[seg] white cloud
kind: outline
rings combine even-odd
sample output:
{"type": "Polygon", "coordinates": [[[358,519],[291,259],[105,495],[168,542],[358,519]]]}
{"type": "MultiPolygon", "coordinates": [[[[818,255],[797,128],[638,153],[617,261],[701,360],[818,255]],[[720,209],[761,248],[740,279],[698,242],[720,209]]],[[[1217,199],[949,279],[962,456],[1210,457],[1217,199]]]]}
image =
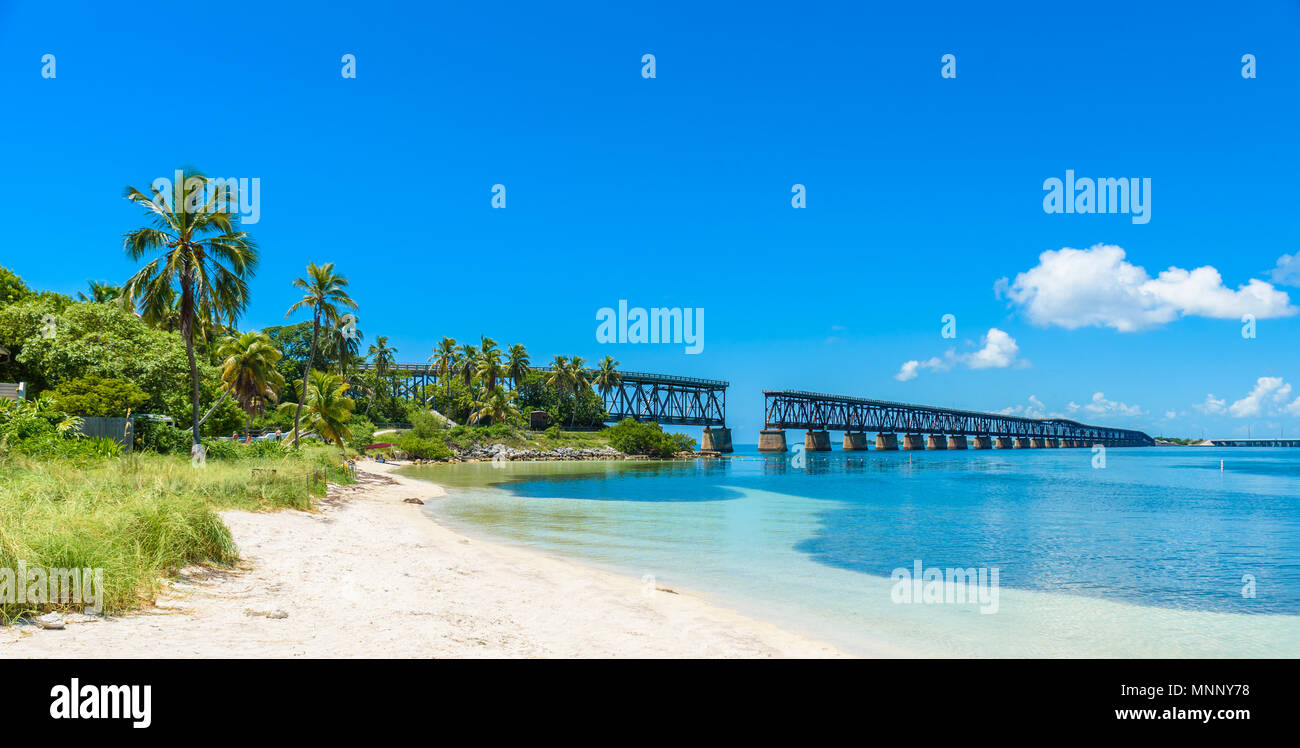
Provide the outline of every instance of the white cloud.
{"type": "Polygon", "coordinates": [[[951,349],[945,353],[944,357],[933,357],[927,360],[910,360],[903,363],[894,378],[899,381],[907,381],[915,379],[921,369],[930,369],[940,371],[947,371],[961,364],[972,369],[1005,368],[1024,361],[1018,359],[1019,348],[1014,338],[1007,333],[997,328],[990,328],[982,338],[980,349],[969,353],[959,353],[951,349]]]}
{"type": "Polygon", "coordinates": [[[908,381],[917,377],[921,367],[934,369],[945,370],[952,367],[945,365],[944,361],[936,357],[926,361],[910,360],[904,363],[894,378],[899,381],[908,381]]]}
{"type": "Polygon", "coordinates": [[[1015,362],[1019,349],[1015,339],[1005,332],[996,328],[990,328],[983,340],[983,347],[966,358],[967,365],[973,369],[996,368],[1005,368],[1015,362]]]}
{"type": "Polygon", "coordinates": [[[1046,417],[1046,407],[1039,398],[1034,395],[1030,395],[1028,399],[1029,405],[1011,406],[996,412],[1002,415],[1012,415],[1021,416],[1029,418],[1042,418],[1046,417]]]}
{"type": "Polygon", "coordinates": [[[1217,398],[1212,394],[1207,394],[1205,402],[1192,406],[1196,409],[1208,414],[1222,414],[1226,413],[1226,399],[1221,398],[1217,398]]]}
{"type": "Polygon", "coordinates": [[[1165,412],[1164,416],[1166,420],[1171,420],[1177,418],[1177,412],[1173,410],[1170,410],[1165,412]]]}
{"type": "Polygon", "coordinates": [[[1228,414],[1234,417],[1243,418],[1258,416],[1266,412],[1275,413],[1280,409],[1286,410],[1292,407],[1300,406],[1300,397],[1290,406],[1286,406],[1285,402],[1293,388],[1280,377],[1259,377],[1251,392],[1243,398],[1234,402],[1228,408],[1228,414]]]}
{"type": "Polygon", "coordinates": [[[1277,261],[1276,266],[1270,273],[1271,280],[1280,284],[1296,286],[1300,286],[1300,255],[1283,254],[1277,261]]]}
{"type": "Polygon", "coordinates": [[[1095,392],[1090,401],[1082,405],[1072,402],[1068,404],[1067,409],[1072,413],[1082,410],[1092,415],[1108,415],[1137,416],[1145,414],[1141,407],[1107,399],[1102,392],[1095,392]]]}
{"type": "Polygon", "coordinates": [[[1300,416],[1300,396],[1288,402],[1293,390],[1292,385],[1284,381],[1283,377],[1259,377],[1251,391],[1243,397],[1228,404],[1226,398],[1218,398],[1208,393],[1204,402],[1193,406],[1197,410],[1212,415],[1227,415],[1237,418],[1247,418],[1284,415],[1300,416]]]}
{"type": "Polygon", "coordinates": [[[1109,327],[1124,333],[1163,325],[1181,316],[1192,315],[1223,319],[1239,319],[1247,313],[1261,319],[1295,315],[1300,309],[1290,304],[1289,296],[1263,280],[1252,279],[1235,291],[1226,287],[1218,270],[1208,265],[1190,270],[1171,267],[1152,279],[1145,269],[1125,261],[1125,251],[1117,246],[1099,244],[1085,250],[1067,248],[1042,252],[1037,266],[1018,274],[1012,282],[1003,277],[995,286],[997,293],[1024,309],[1032,323],[1044,326],[1054,325],[1070,329],[1089,326],[1109,327]]]}

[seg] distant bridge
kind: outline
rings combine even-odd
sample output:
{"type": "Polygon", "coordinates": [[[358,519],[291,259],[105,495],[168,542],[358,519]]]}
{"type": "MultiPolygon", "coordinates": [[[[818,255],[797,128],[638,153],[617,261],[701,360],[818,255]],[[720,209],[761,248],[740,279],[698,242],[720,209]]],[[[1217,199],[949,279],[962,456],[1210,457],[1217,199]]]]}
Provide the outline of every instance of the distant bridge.
{"type": "Polygon", "coordinates": [[[799,391],[765,391],[765,429],[760,434],[759,451],[786,451],[784,428],[806,428],[805,449],[812,451],[830,450],[828,430],[845,431],[844,450],[867,450],[866,432],[876,433],[876,448],[885,450],[899,449],[898,434],[904,434],[903,449],[966,449],[968,437],[974,437],[974,448],[1020,448],[1114,446],[1153,446],[1155,439],[1140,431],[1088,425],[1061,418],[1038,419],[799,391]]]}
{"type": "Polygon", "coordinates": [[[1294,438],[1248,438],[1244,439],[1212,439],[1208,440],[1212,446],[1229,447],[1300,447],[1300,439],[1294,438]]]}
{"type": "MultiPolygon", "coordinates": [[[[622,383],[602,396],[609,423],[629,418],[639,421],[651,421],[666,425],[693,425],[725,429],[726,391],[730,384],[726,381],[639,372],[618,371],[622,383]]],[[[426,404],[437,395],[435,366],[430,363],[393,363],[388,368],[394,378],[396,395],[426,404]]],[[[531,367],[531,371],[550,373],[551,367],[531,367]]],[[[373,370],[375,365],[368,362],[361,365],[362,369],[373,370]]],[[[590,378],[596,371],[587,369],[590,378]]]]}

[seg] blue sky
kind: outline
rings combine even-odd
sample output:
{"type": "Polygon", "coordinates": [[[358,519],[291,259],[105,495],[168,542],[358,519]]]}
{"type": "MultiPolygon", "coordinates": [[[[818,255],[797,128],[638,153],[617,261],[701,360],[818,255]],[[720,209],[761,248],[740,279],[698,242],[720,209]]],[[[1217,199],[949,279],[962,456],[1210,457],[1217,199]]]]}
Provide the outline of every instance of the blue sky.
{"type": "Polygon", "coordinates": [[[260,178],[260,221],[249,228],[263,250],[247,326],[279,324],[295,296],[290,284],[309,261],[334,261],[351,280],[366,341],[387,333],[403,360],[424,360],[440,336],[526,343],[538,362],[558,353],[616,357],[625,368],[728,379],[737,442],[753,442],[762,423],[762,389],[796,388],[985,410],[1015,409],[1182,436],[1286,433],[1300,437],[1299,264],[1274,276],[1280,256],[1300,254],[1299,7],[1296,2],[1190,3],[1167,9],[1120,3],[1004,3],[994,12],[975,4],[740,3],[564,4],[235,3],[124,14],[101,3],[0,2],[0,132],[6,145],[0,196],[12,211],[0,258],[34,286],[75,293],[91,279],[121,282],[135,269],[121,251],[120,235],[141,221],[120,194],[191,163],[216,176],[260,178]],[[632,306],[705,308],[705,351],[688,356],[681,345],[598,345],[595,312],[622,299],[632,306]],[[1127,215],[1045,214],[1043,181],[1069,169],[1079,176],[1151,178],[1151,220],[1139,226],[1127,215]],[[1207,267],[1222,279],[1165,277],[1163,270],[1207,267]],[[1256,338],[1242,338],[1242,311],[1257,313],[1256,338]],[[506,185],[507,208],[491,208],[492,185],[506,185]],[[357,56],[357,78],[340,76],[344,53],[357,56]],[[806,185],[807,208],[791,207],[793,184],[806,185]],[[939,75],[944,54],[956,55],[956,79],[939,75]],[[944,314],[956,316],[957,339],[941,338],[944,314]],[[56,78],[41,77],[44,54],[56,55],[56,78]],[[1256,56],[1257,78],[1242,78],[1244,54],[1256,56]],[[640,75],[646,53],[656,57],[656,78],[640,75]],[[899,380],[907,361],[917,361],[915,378],[899,380]]]}

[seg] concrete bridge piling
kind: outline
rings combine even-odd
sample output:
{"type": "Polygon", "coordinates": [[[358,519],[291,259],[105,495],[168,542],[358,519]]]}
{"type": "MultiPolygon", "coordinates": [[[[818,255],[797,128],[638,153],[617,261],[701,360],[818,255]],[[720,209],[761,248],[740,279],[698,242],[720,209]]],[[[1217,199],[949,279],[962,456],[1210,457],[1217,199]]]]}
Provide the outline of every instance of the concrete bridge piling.
{"type": "Polygon", "coordinates": [[[973,439],[973,449],[992,449],[992,441],[990,436],[975,436],[973,439]]]}
{"type": "Polygon", "coordinates": [[[967,437],[963,435],[953,435],[947,437],[947,449],[958,449],[962,450],[967,449],[967,437]]]}
{"type": "Polygon", "coordinates": [[[941,435],[929,435],[927,438],[926,449],[933,450],[943,450],[947,448],[946,446],[945,437],[941,435]]]}
{"type": "Polygon", "coordinates": [[[758,451],[763,452],[782,453],[787,451],[786,436],[784,429],[765,429],[760,431],[758,451]]]}
{"type": "Polygon", "coordinates": [[[865,432],[853,432],[849,431],[844,434],[842,447],[844,451],[866,451],[868,448],[868,441],[865,432]]]}
{"type": "Polygon", "coordinates": [[[902,449],[906,451],[925,450],[925,445],[922,435],[918,434],[905,434],[902,449]]]}
{"type": "Polygon", "coordinates": [[[830,440],[828,431],[824,430],[818,431],[810,430],[806,432],[805,443],[805,450],[809,452],[822,452],[831,450],[830,440]]]}
{"type": "Polygon", "coordinates": [[[706,426],[703,432],[702,444],[701,446],[702,450],[712,450],[723,453],[730,453],[734,451],[732,440],[731,429],[724,427],[713,428],[706,426]]]}
{"type": "Polygon", "coordinates": [[[1013,448],[1013,438],[1000,436],[995,438],[995,447],[998,449],[1009,449],[1013,448]]]}
{"type": "Polygon", "coordinates": [[[897,434],[891,433],[878,433],[876,437],[876,449],[882,451],[898,451],[899,449],[897,434]]]}

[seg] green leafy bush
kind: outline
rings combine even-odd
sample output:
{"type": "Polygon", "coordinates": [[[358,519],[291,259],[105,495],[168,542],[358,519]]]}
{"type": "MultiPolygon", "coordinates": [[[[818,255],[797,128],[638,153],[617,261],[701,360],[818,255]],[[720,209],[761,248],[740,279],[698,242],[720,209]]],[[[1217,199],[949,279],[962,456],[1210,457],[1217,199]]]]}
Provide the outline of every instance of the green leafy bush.
{"type": "Polygon", "coordinates": [[[169,423],[163,421],[150,419],[137,419],[134,424],[135,444],[136,448],[163,454],[189,453],[192,445],[192,436],[190,431],[180,429],[169,423]]]}
{"type": "Polygon", "coordinates": [[[608,429],[607,433],[611,446],[623,453],[634,455],[646,455],[667,458],[680,451],[694,450],[695,440],[684,434],[668,434],[663,432],[661,426],[656,423],[640,423],[628,418],[608,429]]]}
{"type": "Polygon", "coordinates": [[[43,395],[51,400],[53,407],[70,414],[87,417],[124,417],[128,409],[136,410],[150,401],[150,395],[129,380],[91,375],[65,381],[43,395]]]}
{"type": "Polygon", "coordinates": [[[396,444],[398,448],[412,458],[425,459],[447,459],[452,457],[452,452],[441,438],[437,437],[427,438],[421,437],[412,432],[408,432],[400,437],[396,444]]]}
{"type": "Polygon", "coordinates": [[[374,434],[376,427],[369,419],[359,414],[354,414],[349,422],[349,429],[351,436],[346,445],[357,451],[361,451],[367,445],[374,443],[374,434]]]}
{"type": "Polygon", "coordinates": [[[82,436],[79,432],[81,419],[51,408],[48,403],[27,401],[16,403],[6,399],[0,401],[0,454],[9,453],[43,458],[64,457],[113,457],[121,453],[121,447],[111,439],[95,439],[82,436]]]}

